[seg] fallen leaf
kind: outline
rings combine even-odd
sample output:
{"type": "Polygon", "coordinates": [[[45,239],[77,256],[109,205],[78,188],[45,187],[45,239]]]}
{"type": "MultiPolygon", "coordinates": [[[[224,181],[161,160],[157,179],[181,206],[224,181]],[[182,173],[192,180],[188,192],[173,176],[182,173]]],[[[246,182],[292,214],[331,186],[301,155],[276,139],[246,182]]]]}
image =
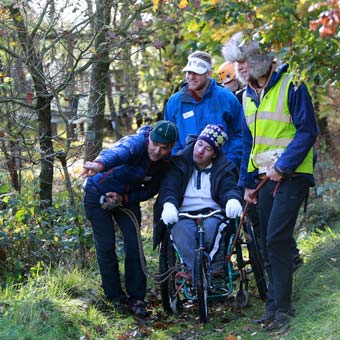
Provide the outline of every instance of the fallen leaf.
{"type": "Polygon", "coordinates": [[[227,335],[225,338],[225,340],[237,340],[237,338],[233,335],[229,334],[231,335],[227,335]]]}

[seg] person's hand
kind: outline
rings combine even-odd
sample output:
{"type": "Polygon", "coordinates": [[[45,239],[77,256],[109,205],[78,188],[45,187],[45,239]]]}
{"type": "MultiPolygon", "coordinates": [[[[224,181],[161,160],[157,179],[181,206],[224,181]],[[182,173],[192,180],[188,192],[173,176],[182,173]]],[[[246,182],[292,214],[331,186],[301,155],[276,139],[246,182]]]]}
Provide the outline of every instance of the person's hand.
{"type": "Polygon", "coordinates": [[[240,202],[236,199],[231,199],[227,201],[225,209],[226,213],[226,217],[229,218],[233,219],[237,217],[237,216],[241,216],[242,212],[242,206],[240,202]]]}
{"type": "Polygon", "coordinates": [[[177,222],[179,218],[178,217],[178,211],[176,207],[172,203],[168,202],[165,202],[163,206],[163,210],[161,216],[161,217],[163,221],[166,225],[173,224],[177,222]]]}
{"type": "Polygon", "coordinates": [[[102,209],[107,210],[112,210],[117,207],[122,205],[123,203],[123,197],[122,195],[115,192],[109,192],[104,195],[101,196],[99,201],[101,205],[102,209]]]}
{"type": "Polygon", "coordinates": [[[257,204],[257,198],[255,194],[254,196],[254,193],[256,189],[253,189],[245,188],[244,199],[246,202],[254,204],[257,204]]]}
{"type": "Polygon", "coordinates": [[[122,205],[123,201],[123,196],[120,194],[116,192],[109,192],[107,193],[106,194],[106,201],[116,206],[122,205]]]}
{"type": "Polygon", "coordinates": [[[277,182],[281,180],[283,178],[282,175],[277,172],[274,168],[274,166],[270,166],[272,167],[267,167],[266,172],[266,176],[271,180],[277,182]]]}
{"type": "Polygon", "coordinates": [[[96,175],[99,172],[103,170],[103,166],[100,163],[96,162],[91,162],[87,161],[83,166],[83,169],[80,175],[82,177],[88,177],[96,175]]]}

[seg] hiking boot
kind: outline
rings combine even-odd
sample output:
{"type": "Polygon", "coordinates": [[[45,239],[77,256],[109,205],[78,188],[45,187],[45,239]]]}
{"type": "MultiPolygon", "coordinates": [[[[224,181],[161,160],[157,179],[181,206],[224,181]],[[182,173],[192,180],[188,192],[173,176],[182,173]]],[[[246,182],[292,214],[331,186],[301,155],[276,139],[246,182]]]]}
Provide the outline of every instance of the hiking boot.
{"type": "Polygon", "coordinates": [[[151,315],[151,311],[149,311],[146,309],[146,305],[145,301],[139,300],[138,300],[131,302],[131,300],[128,304],[128,311],[134,315],[135,316],[141,319],[144,319],[151,315]]]}
{"type": "Polygon", "coordinates": [[[263,324],[267,325],[272,322],[275,318],[275,312],[273,311],[265,311],[263,315],[258,319],[253,320],[253,323],[259,324],[263,324]]]}
{"type": "Polygon", "coordinates": [[[122,313],[126,313],[127,311],[127,300],[126,296],[122,296],[118,298],[111,301],[112,305],[117,312],[122,313]]]}
{"type": "Polygon", "coordinates": [[[265,326],[265,330],[268,331],[284,331],[288,329],[290,321],[294,313],[292,312],[285,313],[277,311],[276,310],[274,320],[265,326]]]}

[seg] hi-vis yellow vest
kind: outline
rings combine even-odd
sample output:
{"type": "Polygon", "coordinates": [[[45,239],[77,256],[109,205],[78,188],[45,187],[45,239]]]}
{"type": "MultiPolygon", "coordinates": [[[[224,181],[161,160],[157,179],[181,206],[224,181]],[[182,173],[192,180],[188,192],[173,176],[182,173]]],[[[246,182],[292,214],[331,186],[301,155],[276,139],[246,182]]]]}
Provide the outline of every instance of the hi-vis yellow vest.
{"type": "MultiPolygon", "coordinates": [[[[265,172],[266,167],[274,164],[284,151],[296,134],[296,129],[292,121],[288,105],[288,91],[291,80],[291,76],[287,74],[282,76],[278,82],[269,90],[263,98],[258,108],[252,100],[248,97],[245,98],[245,90],[243,99],[244,109],[247,124],[251,132],[253,140],[253,145],[250,156],[248,166],[248,172],[252,172],[258,168],[260,173],[265,172]]],[[[303,162],[295,169],[294,173],[313,173],[313,150],[311,148],[303,162]]]]}

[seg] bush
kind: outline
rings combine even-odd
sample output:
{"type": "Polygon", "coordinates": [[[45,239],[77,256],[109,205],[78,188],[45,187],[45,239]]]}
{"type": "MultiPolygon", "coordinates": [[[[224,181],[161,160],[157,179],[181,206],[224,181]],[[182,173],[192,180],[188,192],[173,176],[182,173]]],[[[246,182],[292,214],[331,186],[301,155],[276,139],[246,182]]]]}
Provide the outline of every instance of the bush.
{"type": "Polygon", "coordinates": [[[28,190],[24,193],[19,194],[13,193],[0,196],[0,204],[3,208],[0,212],[0,223],[2,226],[0,233],[0,265],[7,279],[11,278],[15,282],[23,280],[31,271],[36,272],[47,266],[59,264],[66,264],[70,265],[74,259],[83,266],[86,265],[89,254],[89,250],[92,245],[92,230],[87,224],[80,202],[76,207],[70,207],[66,198],[59,196],[53,207],[44,209],[41,209],[38,201],[33,198],[35,196],[28,190]],[[1,262],[1,250],[6,254],[1,262]]]}
{"type": "Polygon", "coordinates": [[[315,197],[309,199],[306,213],[302,215],[302,220],[297,224],[300,225],[299,229],[303,228],[307,233],[313,232],[317,230],[324,230],[326,226],[332,226],[332,229],[340,230],[340,182],[335,182],[333,183],[327,183],[315,189],[315,197]]]}

